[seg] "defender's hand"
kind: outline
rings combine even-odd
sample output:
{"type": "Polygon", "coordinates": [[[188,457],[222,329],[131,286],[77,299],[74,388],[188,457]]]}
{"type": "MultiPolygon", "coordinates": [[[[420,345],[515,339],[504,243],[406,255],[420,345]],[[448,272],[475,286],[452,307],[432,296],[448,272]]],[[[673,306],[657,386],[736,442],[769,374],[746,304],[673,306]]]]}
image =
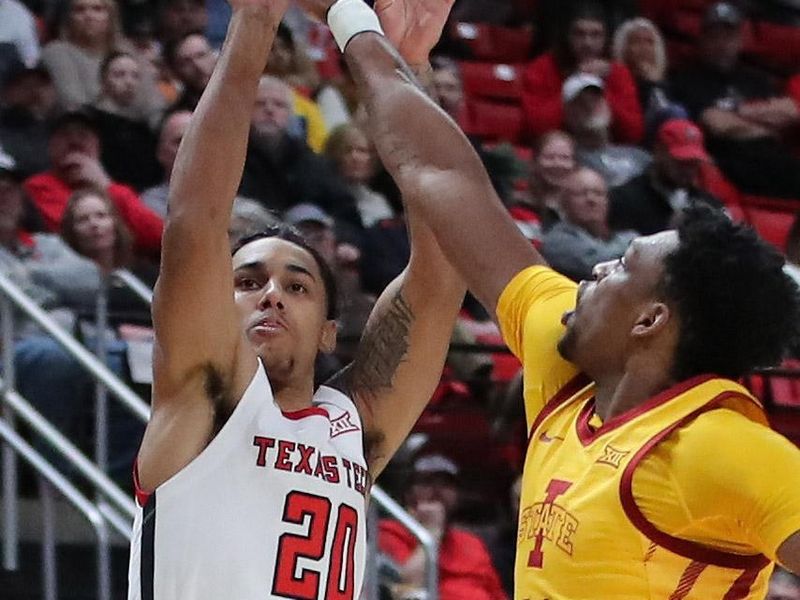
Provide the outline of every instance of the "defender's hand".
{"type": "Polygon", "coordinates": [[[376,0],[375,9],[387,37],[398,50],[405,61],[413,67],[427,63],[431,51],[439,40],[455,0],[376,0]]]}

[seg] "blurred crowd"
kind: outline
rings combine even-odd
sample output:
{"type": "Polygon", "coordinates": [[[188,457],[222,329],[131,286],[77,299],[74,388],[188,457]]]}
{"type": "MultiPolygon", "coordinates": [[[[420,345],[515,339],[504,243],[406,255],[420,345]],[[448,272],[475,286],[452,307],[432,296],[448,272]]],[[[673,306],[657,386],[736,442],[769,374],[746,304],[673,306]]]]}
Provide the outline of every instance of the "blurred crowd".
{"type": "MultiPolygon", "coordinates": [[[[633,237],[672,228],[686,207],[702,202],[728,211],[731,218],[749,220],[800,264],[800,225],[789,231],[800,201],[800,7],[791,0],[728,3],[614,0],[459,0],[433,61],[434,98],[467,134],[516,224],[557,270],[576,280],[590,277],[593,264],[620,257],[633,237]],[[772,36],[770,26],[781,32],[780,51],[771,54],[762,41],[772,36]],[[766,205],[778,221],[756,222],[757,208],[766,205]]],[[[151,287],[156,281],[163,223],[169,214],[169,183],[179,145],[212,73],[230,13],[222,0],[0,0],[0,268],[65,328],[92,349],[102,337],[110,369],[148,395],[147,344],[152,341],[148,306],[109,275],[123,268],[151,287]],[[99,294],[108,299],[110,322],[103,332],[94,321],[99,294]]],[[[280,29],[259,86],[244,170],[230,225],[231,241],[281,222],[296,226],[331,265],[337,277],[342,310],[339,353],[317,365],[320,382],[348,362],[377,294],[406,266],[410,250],[398,191],[373,149],[353,82],[327,28],[292,8],[280,29]]],[[[441,543],[441,598],[502,599],[510,596],[519,472],[525,441],[518,363],[500,350],[501,338],[491,317],[469,296],[453,338],[453,350],[440,387],[385,482],[441,543]]],[[[34,326],[16,327],[17,389],[77,444],[91,449],[93,382],[68,353],[34,326]]],[[[394,521],[379,525],[390,595],[413,599],[422,585],[423,555],[408,531],[394,521]]],[[[109,472],[126,487],[143,426],[113,406],[109,418],[109,472]]],[[[797,579],[785,573],[777,574],[769,598],[800,599],[797,579]]]]}

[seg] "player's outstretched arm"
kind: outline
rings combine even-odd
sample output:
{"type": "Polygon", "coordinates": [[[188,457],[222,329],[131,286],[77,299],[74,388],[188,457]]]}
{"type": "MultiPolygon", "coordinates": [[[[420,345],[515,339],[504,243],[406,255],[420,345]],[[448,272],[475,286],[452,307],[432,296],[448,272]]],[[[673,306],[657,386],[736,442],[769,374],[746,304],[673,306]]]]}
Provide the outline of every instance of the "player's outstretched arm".
{"type": "MultiPolygon", "coordinates": [[[[366,32],[352,38],[346,48],[345,55],[361,94],[366,103],[372,128],[372,136],[382,160],[399,185],[409,206],[418,207],[426,222],[433,230],[446,256],[466,280],[470,289],[493,314],[500,294],[514,275],[527,266],[544,261],[520,233],[499,200],[477,155],[457,125],[419,89],[403,61],[386,38],[376,33],[366,32]]],[[[377,0],[376,7],[387,34],[397,45],[401,53],[410,56],[423,31],[449,7],[449,0],[377,0]]],[[[323,5],[325,0],[304,0],[306,4],[323,5]]]]}
{"type": "MultiPolygon", "coordinates": [[[[454,324],[466,290],[465,283],[445,257],[429,227],[422,220],[415,206],[406,206],[406,215],[411,243],[411,256],[406,269],[381,295],[366,326],[354,361],[334,384],[346,390],[358,405],[365,429],[368,462],[371,474],[376,477],[406,438],[434,391],[440,379],[454,324]]],[[[426,37],[413,47],[420,57],[419,68],[427,64],[428,51],[438,40],[452,0],[448,0],[447,6],[438,19],[429,22],[425,29],[426,37]]],[[[400,180],[402,195],[408,191],[400,180]]]]}
{"type": "Polygon", "coordinates": [[[181,144],[170,185],[169,212],[163,237],[161,270],[155,291],[153,310],[155,332],[153,414],[139,454],[139,474],[144,486],[151,489],[189,462],[202,450],[212,432],[215,408],[210,400],[239,399],[258,364],[244,339],[235,307],[228,229],[233,200],[243,171],[250,120],[259,78],[264,68],[276,30],[289,0],[235,0],[233,14],[221,56],[181,144]]]}

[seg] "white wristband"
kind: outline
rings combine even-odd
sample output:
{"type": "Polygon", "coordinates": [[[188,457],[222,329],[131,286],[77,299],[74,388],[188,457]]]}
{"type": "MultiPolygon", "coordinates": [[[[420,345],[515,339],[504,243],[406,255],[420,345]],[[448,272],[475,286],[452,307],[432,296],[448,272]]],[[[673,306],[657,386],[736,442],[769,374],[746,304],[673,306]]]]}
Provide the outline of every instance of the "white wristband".
{"type": "Polygon", "coordinates": [[[377,14],[362,0],[337,0],[329,9],[327,15],[328,25],[342,53],[351,39],[362,32],[371,31],[384,35],[377,14]]]}

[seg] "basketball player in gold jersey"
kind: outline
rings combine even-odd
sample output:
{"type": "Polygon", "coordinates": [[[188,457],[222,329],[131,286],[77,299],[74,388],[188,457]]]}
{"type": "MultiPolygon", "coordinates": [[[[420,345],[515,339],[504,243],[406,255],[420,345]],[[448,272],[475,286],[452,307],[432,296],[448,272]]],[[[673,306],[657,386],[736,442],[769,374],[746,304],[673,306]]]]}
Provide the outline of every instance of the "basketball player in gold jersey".
{"type": "MultiPolygon", "coordinates": [[[[407,196],[433,229],[443,250],[487,309],[495,313],[509,347],[524,362],[525,400],[530,437],[524,476],[516,566],[516,599],[726,599],[763,598],[774,561],[800,572],[800,451],[768,428],[762,407],[736,380],[752,369],[778,362],[800,324],[798,290],[782,272],[783,259],[748,230],[730,222],[722,213],[695,210],[678,230],[635,240],[621,260],[596,266],[594,280],[577,285],[552,271],[516,228],[499,201],[479,161],[457,126],[418,89],[401,59],[380,34],[367,31],[351,38],[344,52],[377,131],[376,144],[384,162],[442,192],[407,196]]],[[[377,0],[376,11],[402,14],[390,35],[404,57],[422,67],[430,37],[441,30],[452,0],[377,0]]],[[[329,0],[302,0],[312,12],[322,17],[333,3],[329,0]]]]}

